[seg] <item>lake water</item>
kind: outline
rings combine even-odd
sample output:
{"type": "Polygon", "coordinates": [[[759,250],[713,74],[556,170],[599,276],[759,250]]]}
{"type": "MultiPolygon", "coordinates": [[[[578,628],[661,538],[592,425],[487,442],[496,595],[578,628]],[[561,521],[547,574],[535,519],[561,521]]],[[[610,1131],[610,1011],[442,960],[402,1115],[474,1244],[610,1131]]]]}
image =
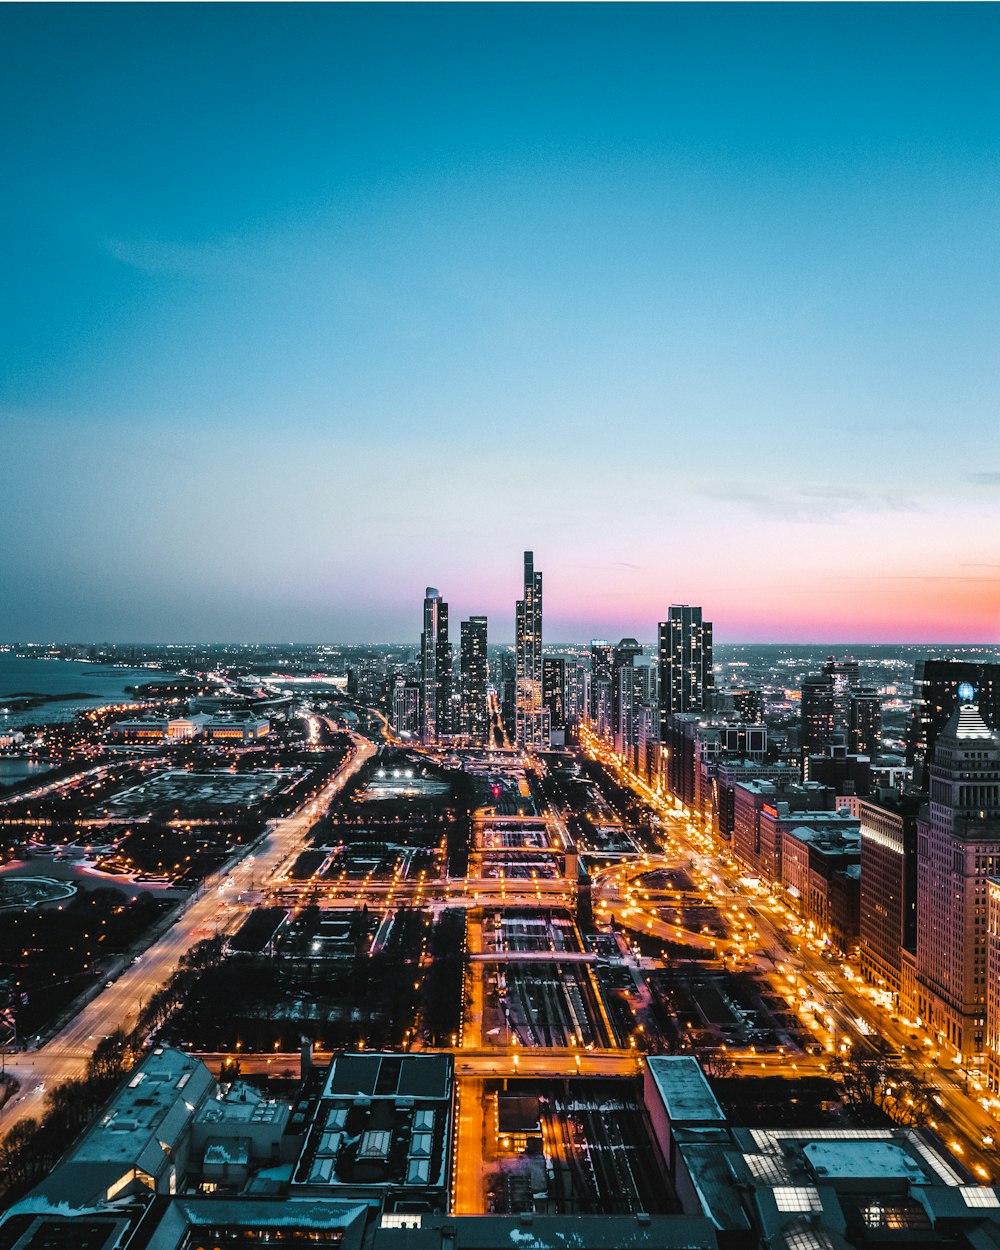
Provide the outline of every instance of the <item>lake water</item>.
{"type": "Polygon", "coordinates": [[[139,685],[159,678],[173,676],[158,669],[135,669],[77,661],[16,658],[8,654],[0,654],[0,727],[70,722],[77,712],[88,708],[128,700],[125,687],[139,685]],[[55,696],[58,701],[49,702],[25,711],[5,712],[5,698],[25,694],[55,696]],[[65,696],[82,694],[88,697],[69,699],[65,696]]]}
{"type": "Polygon", "coordinates": [[[38,777],[52,770],[51,766],[34,760],[9,757],[0,757],[0,787],[12,785],[25,779],[38,777]]]}

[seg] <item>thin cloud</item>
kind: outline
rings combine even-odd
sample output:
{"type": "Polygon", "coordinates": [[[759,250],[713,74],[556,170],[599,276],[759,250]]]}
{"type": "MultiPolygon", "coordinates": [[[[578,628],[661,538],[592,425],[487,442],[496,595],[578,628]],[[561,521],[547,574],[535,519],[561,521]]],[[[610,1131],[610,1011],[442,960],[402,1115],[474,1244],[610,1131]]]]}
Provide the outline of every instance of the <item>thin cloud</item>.
{"type": "Polygon", "coordinates": [[[815,525],[837,522],[847,517],[861,513],[919,513],[925,510],[915,498],[888,493],[870,494],[850,490],[826,491],[777,491],[773,494],[715,486],[701,488],[699,493],[706,497],[735,504],[763,518],[815,525]]]}
{"type": "Polygon", "coordinates": [[[235,267],[244,251],[243,241],[234,238],[208,243],[191,245],[150,240],[131,240],[111,238],[104,240],[104,248],[111,257],[120,263],[148,274],[177,276],[198,278],[217,274],[235,267]]]}
{"type": "Polygon", "coordinates": [[[981,471],[971,474],[969,480],[977,485],[994,486],[1000,486],[1000,470],[994,471],[981,471]]]}
{"type": "Polygon", "coordinates": [[[903,581],[927,583],[953,582],[994,584],[1000,581],[1000,576],[992,577],[965,575],[946,575],[924,574],[902,575],[857,575],[849,580],[876,581],[880,582],[891,581],[903,581]]]}

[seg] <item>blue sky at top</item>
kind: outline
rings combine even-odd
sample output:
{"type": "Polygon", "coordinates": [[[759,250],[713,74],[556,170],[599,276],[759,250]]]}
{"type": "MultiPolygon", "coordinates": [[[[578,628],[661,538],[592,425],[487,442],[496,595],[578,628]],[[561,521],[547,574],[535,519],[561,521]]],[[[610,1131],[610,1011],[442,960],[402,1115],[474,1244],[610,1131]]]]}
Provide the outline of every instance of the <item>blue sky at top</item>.
{"type": "Polygon", "coordinates": [[[669,601],[704,601],[722,637],[898,637],[997,636],[998,371],[999,16],[993,5],[7,5],[0,13],[0,208],[6,268],[0,305],[0,475],[7,531],[5,636],[397,638],[415,634],[422,586],[437,583],[459,612],[488,611],[497,637],[510,636],[521,546],[533,546],[546,573],[552,638],[615,632],[645,635],[669,601]]]}

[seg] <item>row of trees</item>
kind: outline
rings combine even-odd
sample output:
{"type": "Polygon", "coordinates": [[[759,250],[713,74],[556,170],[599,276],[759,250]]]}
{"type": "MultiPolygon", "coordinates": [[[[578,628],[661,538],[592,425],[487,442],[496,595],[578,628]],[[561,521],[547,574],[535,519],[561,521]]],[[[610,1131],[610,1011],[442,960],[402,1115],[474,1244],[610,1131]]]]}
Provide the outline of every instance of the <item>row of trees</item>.
{"type": "Polygon", "coordinates": [[[850,1052],[830,1057],[829,1070],[841,1083],[845,1103],[853,1109],[858,1119],[864,1122],[880,1120],[882,1116],[901,1126],[918,1126],[927,1124],[933,1117],[933,1091],[918,1073],[905,1066],[901,1060],[879,1045],[872,1050],[861,1053],[850,1052]]]}
{"type": "Polygon", "coordinates": [[[209,939],[195,947],[181,959],[180,965],[167,984],[144,1005],[137,1027],[130,1032],[119,1029],[100,1041],[89,1059],[84,1077],[54,1087],[47,1095],[45,1112],[41,1119],[25,1118],[13,1126],[0,1144],[0,1190],[6,1202],[13,1201],[45,1176],[101,1108],[140,1053],[144,1039],[161,1025],[181,1001],[191,985],[206,968],[216,965],[222,959],[222,939],[209,939]]]}

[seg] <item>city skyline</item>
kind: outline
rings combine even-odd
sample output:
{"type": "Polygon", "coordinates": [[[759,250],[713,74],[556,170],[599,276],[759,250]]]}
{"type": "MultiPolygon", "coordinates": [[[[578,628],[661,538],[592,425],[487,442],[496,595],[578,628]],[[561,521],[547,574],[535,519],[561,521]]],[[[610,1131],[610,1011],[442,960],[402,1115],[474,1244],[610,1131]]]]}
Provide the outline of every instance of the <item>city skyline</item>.
{"type": "Polygon", "coordinates": [[[258,639],[395,642],[420,634],[412,607],[428,582],[444,587],[456,619],[486,614],[493,639],[512,640],[517,550],[535,549],[546,572],[547,637],[649,637],[669,603],[705,604],[721,641],[994,643],[1000,639],[1000,463],[996,331],[1000,15],[994,5],[540,5],[522,6],[4,6],[0,128],[6,159],[0,221],[8,241],[0,377],[1,485],[5,506],[3,638],[258,639]]]}

